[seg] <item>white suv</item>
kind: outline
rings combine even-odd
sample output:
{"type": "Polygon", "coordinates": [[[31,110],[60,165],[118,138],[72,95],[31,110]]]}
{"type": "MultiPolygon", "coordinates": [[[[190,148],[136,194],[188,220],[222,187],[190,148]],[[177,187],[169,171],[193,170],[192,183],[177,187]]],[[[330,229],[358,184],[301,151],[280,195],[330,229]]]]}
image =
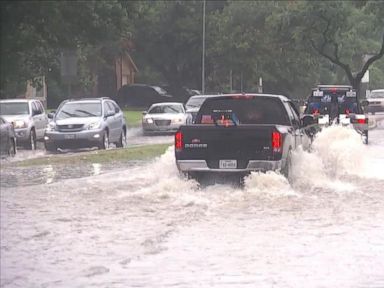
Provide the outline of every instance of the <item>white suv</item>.
{"type": "Polygon", "coordinates": [[[9,99],[0,101],[0,115],[7,121],[13,124],[17,140],[17,144],[25,146],[27,149],[34,150],[36,149],[36,141],[42,141],[44,137],[45,128],[48,122],[48,118],[41,101],[33,99],[9,99]]]}

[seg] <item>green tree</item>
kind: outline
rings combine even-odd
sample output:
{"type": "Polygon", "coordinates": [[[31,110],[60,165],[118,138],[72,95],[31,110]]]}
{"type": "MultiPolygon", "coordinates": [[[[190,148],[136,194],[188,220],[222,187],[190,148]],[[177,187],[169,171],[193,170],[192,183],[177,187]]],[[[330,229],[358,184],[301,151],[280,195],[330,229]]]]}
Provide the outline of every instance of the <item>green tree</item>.
{"type": "Polygon", "coordinates": [[[216,71],[226,71],[218,83],[229,83],[228,79],[231,72],[242,75],[243,85],[233,85],[233,89],[237,90],[254,91],[259,77],[264,78],[264,92],[282,93],[296,97],[297,92],[313,85],[314,79],[318,78],[320,63],[319,57],[302,45],[298,45],[292,29],[295,24],[292,20],[292,10],[289,2],[243,1],[233,1],[228,4],[221,13],[217,13],[210,18],[211,33],[208,37],[214,40],[208,42],[210,60],[215,62],[216,71]]]}
{"type": "Polygon", "coordinates": [[[200,87],[200,80],[199,73],[201,66],[201,41],[202,1],[156,1],[154,2],[144,2],[140,3],[140,14],[135,22],[135,38],[136,51],[135,58],[143,65],[148,65],[161,74],[166,84],[175,86],[184,85],[192,87],[200,87]]]}
{"type": "Polygon", "coordinates": [[[46,75],[50,81],[60,81],[60,65],[59,60],[62,50],[66,48],[75,49],[79,55],[79,66],[78,85],[80,89],[89,90],[92,85],[92,74],[99,72],[104,69],[112,69],[107,58],[118,53],[121,48],[120,41],[129,31],[131,27],[128,15],[129,8],[134,4],[127,3],[123,4],[116,0],[109,1],[1,1],[1,97],[12,97],[23,91],[26,81],[40,75],[46,75]]]}
{"type": "Polygon", "coordinates": [[[296,27],[295,33],[299,35],[298,39],[318,53],[343,70],[350,84],[358,91],[360,90],[361,80],[365,73],[372,64],[382,58],[384,54],[384,27],[383,18],[384,2],[378,1],[353,2],[345,1],[303,1],[296,4],[296,19],[300,22],[296,27]]]}

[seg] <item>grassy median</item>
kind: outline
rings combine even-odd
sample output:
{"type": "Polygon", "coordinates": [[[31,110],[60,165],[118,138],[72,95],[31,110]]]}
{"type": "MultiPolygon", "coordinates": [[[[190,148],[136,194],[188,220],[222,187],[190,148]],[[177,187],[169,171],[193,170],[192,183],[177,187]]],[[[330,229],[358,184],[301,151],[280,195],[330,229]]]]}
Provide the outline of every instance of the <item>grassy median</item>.
{"type": "Polygon", "coordinates": [[[124,110],[124,114],[126,121],[128,127],[136,127],[141,125],[142,115],[142,111],[124,110]]]}
{"type": "Polygon", "coordinates": [[[153,145],[146,145],[133,147],[129,147],[124,149],[98,150],[93,151],[81,152],[74,154],[59,153],[37,158],[8,163],[9,165],[24,166],[42,165],[61,164],[67,164],[76,165],[84,163],[96,163],[119,162],[134,160],[148,160],[164,153],[171,144],[157,144],[153,145]]]}

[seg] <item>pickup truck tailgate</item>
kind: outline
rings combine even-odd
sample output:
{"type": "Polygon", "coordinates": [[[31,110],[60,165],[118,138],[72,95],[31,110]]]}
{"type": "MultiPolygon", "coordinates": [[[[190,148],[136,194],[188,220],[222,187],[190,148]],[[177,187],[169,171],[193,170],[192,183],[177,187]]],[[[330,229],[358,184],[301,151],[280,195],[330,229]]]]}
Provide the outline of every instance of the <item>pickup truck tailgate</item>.
{"type": "Polygon", "coordinates": [[[212,125],[191,125],[189,126],[182,126],[179,131],[182,133],[182,149],[176,149],[176,156],[177,160],[199,160],[203,159],[207,161],[208,167],[214,169],[219,167],[219,160],[237,160],[237,168],[243,169],[247,167],[249,160],[278,160],[282,155],[273,153],[272,144],[272,134],[276,127],[272,125],[243,125],[227,127],[219,127],[212,125]]]}

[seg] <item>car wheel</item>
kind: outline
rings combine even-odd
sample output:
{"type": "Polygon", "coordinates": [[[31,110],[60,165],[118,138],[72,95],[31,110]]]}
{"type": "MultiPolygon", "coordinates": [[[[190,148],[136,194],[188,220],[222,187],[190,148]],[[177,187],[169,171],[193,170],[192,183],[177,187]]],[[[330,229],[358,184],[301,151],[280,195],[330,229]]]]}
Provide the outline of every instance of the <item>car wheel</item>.
{"type": "Polygon", "coordinates": [[[53,143],[44,143],[45,148],[47,152],[53,153],[57,152],[57,146],[53,143]]]}
{"type": "Polygon", "coordinates": [[[119,140],[116,145],[116,146],[120,148],[125,148],[127,145],[126,133],[126,129],[123,129],[120,136],[119,140]]]}
{"type": "Polygon", "coordinates": [[[109,148],[109,137],[108,132],[109,131],[105,130],[102,140],[102,142],[100,144],[99,149],[103,149],[105,150],[109,148]]]}
{"type": "Polygon", "coordinates": [[[9,141],[8,154],[10,157],[14,157],[16,154],[16,144],[15,139],[9,138],[9,141]]]}
{"type": "Polygon", "coordinates": [[[27,149],[32,150],[36,150],[36,135],[35,130],[32,129],[30,133],[29,141],[26,146],[27,149]]]}

